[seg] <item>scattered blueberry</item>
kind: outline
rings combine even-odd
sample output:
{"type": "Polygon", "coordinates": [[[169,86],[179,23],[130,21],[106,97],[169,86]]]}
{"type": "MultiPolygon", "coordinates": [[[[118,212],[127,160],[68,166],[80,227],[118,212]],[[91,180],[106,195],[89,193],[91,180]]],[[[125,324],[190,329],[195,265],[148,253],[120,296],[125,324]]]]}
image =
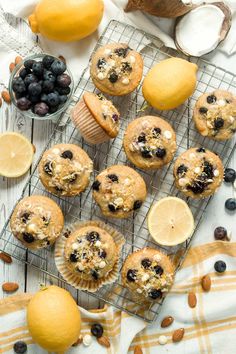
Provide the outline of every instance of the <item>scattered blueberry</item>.
{"type": "Polygon", "coordinates": [[[118,182],[118,176],[114,174],[108,174],[107,177],[113,182],[118,182]]]}
{"type": "Polygon", "coordinates": [[[91,331],[92,335],[96,337],[97,338],[98,338],[102,337],[103,333],[103,328],[101,324],[97,323],[93,324],[91,327],[91,331]]]}
{"type": "Polygon", "coordinates": [[[139,143],[144,142],[145,144],[146,140],[146,134],[145,133],[141,133],[138,137],[138,139],[137,139],[139,143]]]}
{"type": "Polygon", "coordinates": [[[29,74],[25,77],[24,82],[26,86],[28,86],[32,83],[37,82],[38,82],[38,81],[37,77],[33,74],[29,74]]]}
{"type": "Polygon", "coordinates": [[[129,62],[123,62],[122,64],[121,71],[124,72],[131,72],[132,71],[132,67],[129,62]]]}
{"type": "Polygon", "coordinates": [[[163,268],[161,266],[157,265],[155,267],[154,265],[154,270],[157,275],[161,276],[163,273],[163,268]]]}
{"type": "Polygon", "coordinates": [[[54,83],[52,81],[46,80],[44,81],[43,81],[42,85],[42,89],[44,93],[50,93],[54,91],[54,83]]]}
{"type": "Polygon", "coordinates": [[[98,232],[94,231],[91,232],[86,235],[86,239],[90,242],[93,242],[91,243],[95,242],[100,239],[100,236],[98,232]]]}
{"type": "Polygon", "coordinates": [[[76,263],[78,259],[78,257],[76,253],[71,253],[70,256],[70,261],[74,263],[76,263]]]}
{"type": "Polygon", "coordinates": [[[221,118],[219,117],[215,119],[214,122],[214,129],[218,130],[219,129],[223,127],[224,125],[224,120],[221,118]]]}
{"type": "Polygon", "coordinates": [[[205,160],[204,163],[203,168],[203,172],[206,174],[207,178],[211,178],[210,179],[214,176],[214,169],[212,165],[212,164],[205,160]]]}
{"type": "Polygon", "coordinates": [[[162,297],[162,292],[159,290],[155,289],[151,289],[148,293],[148,295],[151,299],[155,300],[157,299],[161,299],[162,297]]]}
{"type": "Polygon", "coordinates": [[[56,192],[58,193],[62,193],[63,192],[63,188],[61,187],[56,186],[55,189],[56,192]]]}
{"type": "Polygon", "coordinates": [[[70,87],[55,87],[55,90],[61,95],[68,95],[70,92],[70,87]]]}
{"type": "Polygon", "coordinates": [[[137,210],[137,209],[141,208],[142,204],[142,201],[141,200],[137,200],[134,202],[133,209],[133,210],[137,210]]]}
{"type": "Polygon", "coordinates": [[[208,104],[212,104],[216,102],[217,99],[215,95],[209,95],[207,98],[207,102],[208,104]]]}
{"type": "Polygon", "coordinates": [[[48,113],[49,109],[48,105],[44,102],[39,102],[41,103],[37,103],[34,107],[34,113],[40,116],[44,116],[48,113]]]}
{"type": "Polygon", "coordinates": [[[220,261],[215,262],[214,267],[216,272],[221,273],[225,272],[226,268],[226,263],[224,261],[218,260],[220,261]]]}
{"type": "Polygon", "coordinates": [[[64,73],[64,74],[57,76],[57,80],[56,81],[58,86],[61,87],[68,87],[71,83],[71,79],[69,75],[64,73]]]}
{"type": "Polygon", "coordinates": [[[225,204],[225,208],[228,210],[232,211],[236,210],[236,198],[230,198],[226,200],[225,204]]]}
{"type": "Polygon", "coordinates": [[[95,270],[91,270],[91,276],[96,280],[98,280],[99,276],[97,271],[95,270]]]}
{"type": "Polygon", "coordinates": [[[112,71],[109,75],[109,77],[108,78],[111,83],[113,83],[117,82],[118,78],[118,76],[115,71],[112,71]]]}
{"type": "Polygon", "coordinates": [[[204,182],[200,181],[195,181],[192,185],[188,185],[187,188],[187,189],[192,191],[194,194],[198,194],[202,193],[205,189],[205,185],[206,186],[204,182]]]}
{"type": "Polygon", "coordinates": [[[163,148],[157,148],[156,152],[156,156],[159,158],[164,158],[166,154],[166,150],[163,148]]]}
{"type": "Polygon", "coordinates": [[[52,64],[50,70],[51,68],[51,70],[54,74],[59,75],[66,71],[66,65],[63,61],[59,60],[54,60],[52,64]]]}
{"type": "Polygon", "coordinates": [[[27,344],[23,341],[18,341],[15,343],[14,344],[13,348],[15,353],[18,354],[22,354],[26,353],[27,349],[27,344]]]}
{"type": "Polygon", "coordinates": [[[140,152],[141,150],[141,154],[143,158],[152,158],[152,155],[150,150],[145,146],[143,146],[142,148],[141,146],[140,152]]]}
{"type": "Polygon", "coordinates": [[[39,96],[41,94],[42,90],[42,88],[40,84],[38,83],[31,83],[28,87],[28,94],[34,96],[39,96]]]}
{"type": "Polygon", "coordinates": [[[202,114],[206,114],[208,111],[209,110],[205,107],[200,107],[199,111],[201,115],[202,114]]]}
{"type": "Polygon", "coordinates": [[[29,233],[26,233],[26,232],[22,234],[23,238],[24,241],[28,243],[30,243],[34,242],[35,238],[34,240],[34,236],[29,233]]]}
{"type": "Polygon", "coordinates": [[[100,258],[105,259],[107,255],[106,251],[104,250],[99,250],[98,254],[100,258]]]}
{"type": "Polygon", "coordinates": [[[24,111],[28,110],[31,106],[31,102],[25,97],[21,97],[23,98],[19,98],[17,101],[17,106],[20,110],[24,111]]]}
{"type": "Polygon", "coordinates": [[[73,156],[73,153],[69,150],[65,150],[61,155],[62,158],[72,160],[73,156]]]}
{"type": "Polygon", "coordinates": [[[54,92],[53,93],[49,93],[48,96],[47,102],[49,106],[58,106],[60,102],[60,98],[58,93],[54,92]]]}
{"type": "Polygon", "coordinates": [[[98,180],[95,180],[92,185],[92,189],[96,191],[99,191],[99,188],[101,184],[98,180]]]}
{"type": "Polygon", "coordinates": [[[236,178],[236,171],[234,169],[230,168],[226,168],[225,171],[224,177],[224,181],[228,183],[234,183],[234,182],[236,178]]]}
{"type": "Polygon", "coordinates": [[[149,258],[145,258],[141,261],[141,265],[146,269],[150,268],[150,267],[152,263],[150,259],[149,258]]]}
{"type": "Polygon", "coordinates": [[[30,214],[27,212],[25,212],[21,217],[21,221],[25,224],[26,224],[30,217],[30,214]]]}
{"type": "Polygon", "coordinates": [[[33,62],[32,70],[33,74],[34,74],[38,77],[42,77],[44,72],[44,70],[43,63],[41,62],[35,62],[34,64],[33,62]]]}
{"type": "Polygon", "coordinates": [[[106,62],[105,58],[100,58],[102,59],[99,59],[97,63],[97,67],[100,69],[105,66],[107,62],[106,62]]]}
{"type": "Polygon", "coordinates": [[[24,62],[24,67],[29,70],[32,69],[33,65],[35,62],[35,60],[30,59],[25,61],[24,62]]]}
{"type": "Polygon", "coordinates": [[[137,270],[131,269],[130,268],[127,272],[127,279],[131,282],[135,282],[135,281],[137,278],[137,270]]]}
{"type": "Polygon", "coordinates": [[[214,236],[216,240],[223,240],[225,239],[227,235],[227,231],[224,227],[220,226],[218,227],[214,230],[214,236]]]}
{"type": "Polygon", "coordinates": [[[188,169],[187,166],[186,166],[183,164],[181,164],[177,169],[177,174],[182,176],[186,174],[184,173],[186,173],[188,169]]]}
{"type": "Polygon", "coordinates": [[[114,114],[113,113],[112,118],[116,123],[119,119],[119,118],[118,114],[114,114]]]}
{"type": "Polygon", "coordinates": [[[205,153],[206,152],[205,148],[201,147],[195,150],[200,153],[205,153]]]}
{"type": "Polygon", "coordinates": [[[124,47],[126,48],[121,47],[121,48],[114,49],[116,50],[114,51],[117,55],[121,57],[121,55],[124,59],[127,55],[127,53],[129,49],[129,47],[124,47]]]}
{"type": "Polygon", "coordinates": [[[14,92],[20,93],[24,93],[26,91],[26,87],[24,82],[22,78],[20,77],[15,77],[12,82],[12,88],[14,92]]]}
{"type": "Polygon", "coordinates": [[[52,163],[50,162],[46,162],[46,164],[44,166],[44,172],[49,175],[52,175],[52,171],[53,173],[52,168],[52,163]]]}
{"type": "Polygon", "coordinates": [[[48,55],[44,56],[44,57],[42,61],[44,68],[49,69],[54,61],[55,59],[55,58],[49,55],[48,55]]]}
{"type": "Polygon", "coordinates": [[[117,211],[117,208],[114,204],[110,203],[108,205],[108,209],[112,212],[113,212],[117,211]]]}
{"type": "Polygon", "coordinates": [[[153,134],[154,137],[161,134],[161,129],[156,127],[157,128],[155,128],[152,130],[153,134]]]}

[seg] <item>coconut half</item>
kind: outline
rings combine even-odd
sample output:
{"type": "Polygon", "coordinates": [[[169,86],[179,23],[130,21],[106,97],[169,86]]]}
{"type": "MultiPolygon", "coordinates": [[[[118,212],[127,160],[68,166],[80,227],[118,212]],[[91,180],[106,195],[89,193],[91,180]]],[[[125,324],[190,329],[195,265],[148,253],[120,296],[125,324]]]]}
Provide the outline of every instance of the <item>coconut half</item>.
{"type": "Polygon", "coordinates": [[[230,29],[232,20],[232,16],[230,8],[225,4],[221,2],[203,4],[198,6],[186,14],[177,19],[175,26],[175,43],[178,49],[186,55],[198,57],[211,52],[225,39],[230,29]]]}

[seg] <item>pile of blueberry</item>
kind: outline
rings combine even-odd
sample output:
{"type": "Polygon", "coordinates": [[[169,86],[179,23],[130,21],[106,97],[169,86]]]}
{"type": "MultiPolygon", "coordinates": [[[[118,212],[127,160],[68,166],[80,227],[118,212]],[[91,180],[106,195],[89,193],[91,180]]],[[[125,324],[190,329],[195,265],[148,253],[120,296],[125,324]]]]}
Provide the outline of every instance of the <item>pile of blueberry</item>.
{"type": "Polygon", "coordinates": [[[45,55],[42,60],[36,61],[31,59],[24,61],[23,67],[20,71],[18,76],[13,79],[12,84],[12,89],[14,92],[18,108],[23,111],[32,110],[32,112],[41,117],[56,112],[67,101],[69,93],[70,93],[71,77],[65,72],[67,68],[65,63],[61,60],[48,55],[45,55]]]}

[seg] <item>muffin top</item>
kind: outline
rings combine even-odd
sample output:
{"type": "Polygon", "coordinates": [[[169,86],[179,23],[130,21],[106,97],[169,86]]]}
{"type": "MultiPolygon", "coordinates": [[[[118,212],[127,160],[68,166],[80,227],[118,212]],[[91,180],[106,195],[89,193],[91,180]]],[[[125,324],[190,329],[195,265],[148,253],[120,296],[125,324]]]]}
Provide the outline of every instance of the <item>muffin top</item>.
{"type": "Polygon", "coordinates": [[[56,239],[60,234],[64,225],[64,218],[60,207],[52,200],[44,196],[36,195],[32,195],[21,200],[17,205],[12,215],[10,222],[11,229],[13,233],[26,247],[34,249],[45,247],[54,243],[56,239]]]}
{"type": "Polygon", "coordinates": [[[87,187],[93,167],[93,163],[85,151],[78,146],[73,144],[59,144],[46,151],[43,155],[39,165],[39,175],[42,182],[46,188],[55,194],[66,196],[70,196],[77,195],[87,187]]]}
{"type": "Polygon", "coordinates": [[[92,186],[93,190],[93,197],[100,207],[103,215],[118,218],[124,218],[129,216],[135,210],[140,208],[146,197],[146,185],[142,177],[134,170],[128,166],[120,165],[114,165],[101,172],[96,178],[92,186]]]}
{"type": "Polygon", "coordinates": [[[137,167],[147,169],[157,169],[170,162],[176,150],[176,135],[169,123],[159,117],[151,116],[145,116],[136,119],[129,124],[125,132],[123,144],[127,156],[137,167]]]}
{"type": "Polygon", "coordinates": [[[206,197],[214,193],[223,181],[224,168],[220,159],[217,155],[210,151],[202,147],[198,148],[192,148],[186,151],[179,156],[176,161],[174,167],[174,173],[175,181],[177,188],[181,190],[185,194],[193,198],[199,198],[206,197]]]}
{"type": "Polygon", "coordinates": [[[113,95],[124,95],[133,91],[138,85],[142,78],[143,62],[141,55],[132,49],[125,43],[112,43],[99,48],[92,57],[91,66],[91,77],[96,87],[103,92],[113,95]]]}
{"type": "Polygon", "coordinates": [[[106,276],[112,269],[118,258],[118,252],[117,247],[111,235],[105,230],[100,227],[94,225],[88,226],[77,227],[68,238],[65,245],[65,257],[67,261],[67,265],[71,271],[76,273],[82,279],[95,281],[106,276]]]}
{"type": "Polygon", "coordinates": [[[207,136],[216,140],[225,140],[229,139],[233,136],[236,131],[236,96],[229,92],[222,90],[216,90],[211,93],[206,93],[200,96],[195,106],[193,115],[196,126],[199,131],[203,136],[207,136]]]}
{"type": "Polygon", "coordinates": [[[174,276],[174,268],[171,262],[167,256],[159,251],[158,250],[146,247],[135,252],[129,255],[125,261],[122,270],[122,283],[133,292],[133,297],[140,298],[150,301],[161,300],[163,293],[168,292],[173,282],[174,276]]]}
{"type": "Polygon", "coordinates": [[[105,96],[100,93],[98,94],[87,92],[83,94],[83,99],[86,105],[93,116],[95,120],[96,120],[109,136],[113,138],[116,137],[119,131],[120,121],[120,115],[118,111],[110,100],[107,100],[105,96]]]}

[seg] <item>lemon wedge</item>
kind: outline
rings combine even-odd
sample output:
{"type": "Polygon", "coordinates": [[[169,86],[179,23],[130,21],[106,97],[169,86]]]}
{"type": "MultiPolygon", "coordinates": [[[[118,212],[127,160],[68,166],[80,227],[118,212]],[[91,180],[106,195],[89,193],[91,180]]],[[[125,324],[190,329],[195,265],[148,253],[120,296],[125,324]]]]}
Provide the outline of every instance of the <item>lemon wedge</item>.
{"type": "Polygon", "coordinates": [[[175,197],[167,197],[160,200],[152,206],[148,214],[148,228],[150,233],[152,237],[158,244],[168,246],[173,246],[184,242],[187,238],[191,236],[194,230],[194,219],[191,211],[186,202],[179,198],[175,197]]]}
{"type": "Polygon", "coordinates": [[[21,176],[26,173],[31,166],[34,154],[33,147],[30,141],[22,135],[18,133],[12,132],[7,132],[0,135],[0,152],[1,150],[0,159],[0,175],[7,177],[17,177],[21,176]]]}

